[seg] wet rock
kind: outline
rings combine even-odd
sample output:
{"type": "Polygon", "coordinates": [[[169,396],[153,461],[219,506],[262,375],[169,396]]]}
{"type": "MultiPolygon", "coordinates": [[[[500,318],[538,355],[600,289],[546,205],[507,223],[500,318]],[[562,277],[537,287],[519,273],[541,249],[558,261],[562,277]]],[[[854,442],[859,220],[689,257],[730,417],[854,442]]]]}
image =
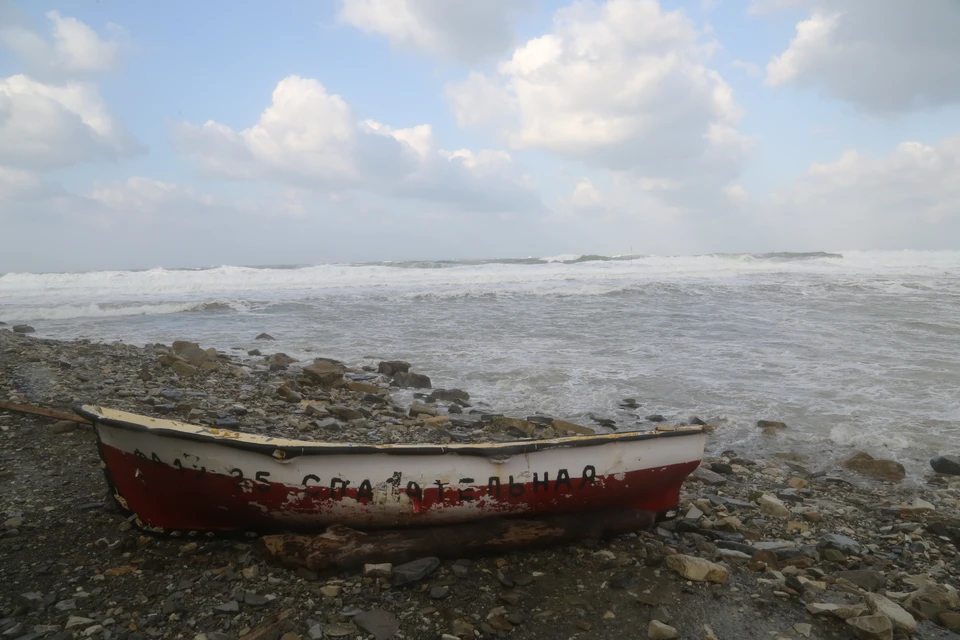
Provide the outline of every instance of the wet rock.
{"type": "Polygon", "coordinates": [[[395,635],[399,629],[399,620],[393,613],[380,609],[373,609],[359,613],[353,617],[353,622],[361,629],[374,636],[376,640],[387,640],[395,635]]]}
{"type": "Polygon", "coordinates": [[[403,585],[420,580],[436,570],[440,565],[440,560],[435,557],[426,557],[405,564],[394,566],[391,575],[391,582],[395,585],[403,585]]]}
{"type": "Polygon", "coordinates": [[[216,606],[215,609],[217,612],[226,613],[234,613],[239,611],[239,603],[235,600],[231,600],[223,604],[216,606]]]}
{"type": "Polygon", "coordinates": [[[252,349],[247,351],[248,356],[261,356],[262,354],[259,349],[252,349]]]}
{"type": "Polygon", "coordinates": [[[849,618],[846,623],[851,626],[857,638],[864,640],[893,640],[893,626],[890,620],[884,616],[880,615],[872,615],[849,618]]]}
{"type": "Polygon", "coordinates": [[[703,559],[681,554],[667,556],[666,563],[668,567],[686,579],[698,582],[724,583],[728,576],[728,570],[722,566],[703,559]]]}
{"type": "Polygon", "coordinates": [[[783,429],[787,428],[787,424],[781,421],[761,420],[757,420],[757,427],[761,429],[783,429]]]}
{"type": "Polygon", "coordinates": [[[952,455],[942,455],[934,458],[930,460],[930,464],[933,470],[937,473],[956,476],[960,475],[960,456],[952,455]]]}
{"type": "Polygon", "coordinates": [[[365,416],[359,411],[351,407],[342,405],[331,405],[326,408],[327,412],[339,419],[345,421],[355,420],[363,418],[365,416]]]}
{"type": "Polygon", "coordinates": [[[396,360],[392,361],[381,361],[378,366],[378,372],[390,376],[397,375],[395,374],[409,372],[411,365],[409,362],[396,360]]]}
{"type": "Polygon", "coordinates": [[[906,474],[905,469],[902,464],[891,460],[884,460],[876,459],[864,452],[859,452],[842,461],[842,466],[849,469],[865,475],[869,475],[881,479],[891,481],[898,482],[904,479],[906,474]]]}
{"type": "Polygon", "coordinates": [[[436,586],[431,588],[429,596],[433,599],[438,600],[442,600],[447,598],[450,594],[450,586],[436,586]]]}
{"type": "Polygon", "coordinates": [[[428,376],[407,371],[398,373],[393,376],[393,381],[398,387],[405,388],[409,388],[428,389],[432,387],[432,383],[428,376]]]}
{"type": "Polygon", "coordinates": [[[20,324],[16,325],[13,325],[12,330],[15,333],[22,334],[27,334],[36,332],[32,326],[24,324],[20,324]]]}
{"type": "Polygon", "coordinates": [[[953,611],[939,613],[938,620],[940,625],[949,630],[955,632],[960,632],[960,613],[953,611]]]}
{"type": "Polygon", "coordinates": [[[651,422],[665,422],[665,417],[660,414],[652,414],[651,415],[647,415],[644,419],[651,422]]]}
{"type": "Polygon", "coordinates": [[[271,341],[275,340],[275,338],[269,334],[267,333],[261,333],[255,337],[255,340],[271,341]]]}
{"type": "Polygon", "coordinates": [[[469,401],[470,397],[469,393],[460,389],[434,389],[428,397],[427,400],[430,402],[442,401],[443,402],[465,402],[469,401]]]}
{"type": "Polygon", "coordinates": [[[298,392],[285,385],[281,385],[277,390],[278,395],[288,402],[293,403],[299,403],[303,400],[303,396],[298,392]]]}
{"type": "Polygon", "coordinates": [[[676,629],[657,620],[651,620],[648,626],[648,637],[652,640],[671,640],[679,637],[679,633],[676,629]]]}

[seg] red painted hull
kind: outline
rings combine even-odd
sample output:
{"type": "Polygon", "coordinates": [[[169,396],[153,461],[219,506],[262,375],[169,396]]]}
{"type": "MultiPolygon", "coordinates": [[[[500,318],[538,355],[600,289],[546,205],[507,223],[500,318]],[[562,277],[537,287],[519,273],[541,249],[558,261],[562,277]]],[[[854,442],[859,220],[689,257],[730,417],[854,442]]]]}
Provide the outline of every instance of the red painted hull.
{"type": "Polygon", "coordinates": [[[370,499],[360,494],[360,488],[349,487],[332,490],[326,486],[306,487],[272,483],[259,483],[230,476],[179,468],[139,457],[108,446],[101,446],[101,453],[115,488],[130,510],[149,526],[178,531],[217,531],[242,530],[255,532],[273,530],[286,518],[290,529],[311,528],[309,524],[297,527],[298,520],[309,523],[345,500],[370,507],[368,521],[350,524],[371,527],[413,524],[429,511],[463,507],[465,494],[474,500],[489,497],[499,489],[499,497],[485,515],[540,514],[583,512],[617,506],[660,512],[677,506],[682,482],[700,463],[695,461],[607,476],[599,476],[581,488],[582,478],[557,487],[557,481],[518,483],[496,487],[478,484],[466,489],[435,488],[423,489],[414,500],[416,507],[403,518],[385,522],[370,499]]]}

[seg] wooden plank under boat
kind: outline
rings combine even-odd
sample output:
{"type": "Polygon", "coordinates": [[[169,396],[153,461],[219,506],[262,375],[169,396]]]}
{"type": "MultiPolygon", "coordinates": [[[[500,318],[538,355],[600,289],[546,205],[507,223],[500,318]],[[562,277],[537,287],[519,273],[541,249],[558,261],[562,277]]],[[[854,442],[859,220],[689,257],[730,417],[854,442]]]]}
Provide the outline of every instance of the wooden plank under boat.
{"type": "Polygon", "coordinates": [[[491,443],[436,445],[372,445],[312,442],[267,437],[143,416],[96,406],[84,406],[76,411],[93,422],[106,479],[121,509],[137,516],[137,524],[146,530],[178,534],[229,532],[310,531],[336,524],[357,528],[371,528],[458,523],[494,516],[557,514],[623,507],[659,513],[677,507],[681,484],[702,460],[706,436],[700,427],[491,443]]]}

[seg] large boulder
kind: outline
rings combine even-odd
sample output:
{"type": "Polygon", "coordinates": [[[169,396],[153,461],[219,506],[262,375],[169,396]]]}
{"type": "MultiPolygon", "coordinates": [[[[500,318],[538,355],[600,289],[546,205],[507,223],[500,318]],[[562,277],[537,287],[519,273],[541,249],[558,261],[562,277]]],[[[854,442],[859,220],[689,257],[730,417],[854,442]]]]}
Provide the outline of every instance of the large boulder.
{"type": "Polygon", "coordinates": [[[859,452],[843,460],[841,464],[846,468],[865,475],[869,475],[884,480],[898,482],[903,480],[906,474],[904,466],[896,461],[888,460],[876,459],[864,452],[859,452]]]}
{"type": "Polygon", "coordinates": [[[393,382],[398,386],[402,388],[408,388],[429,389],[433,387],[431,381],[428,376],[407,371],[406,373],[402,371],[393,375],[393,382]]]}
{"type": "Polygon", "coordinates": [[[937,473],[948,475],[960,476],[960,456],[948,455],[936,457],[930,460],[930,464],[933,470],[937,473]]]}
{"type": "Polygon", "coordinates": [[[405,373],[409,371],[412,365],[408,362],[396,360],[397,361],[381,361],[378,366],[378,372],[390,376],[396,375],[398,373],[405,373]]]}
{"type": "Polygon", "coordinates": [[[12,332],[22,334],[34,333],[35,329],[32,326],[24,324],[21,324],[12,326],[12,332]]]}
{"type": "Polygon", "coordinates": [[[465,402],[469,401],[470,397],[469,393],[460,389],[434,389],[428,398],[429,401],[458,402],[465,402]]]}

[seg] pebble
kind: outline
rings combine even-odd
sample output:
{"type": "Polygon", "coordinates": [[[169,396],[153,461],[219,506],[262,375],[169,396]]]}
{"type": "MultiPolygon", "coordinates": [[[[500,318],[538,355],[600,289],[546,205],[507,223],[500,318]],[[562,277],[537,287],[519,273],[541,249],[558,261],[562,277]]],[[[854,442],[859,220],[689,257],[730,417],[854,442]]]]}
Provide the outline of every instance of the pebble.
{"type": "Polygon", "coordinates": [[[651,620],[648,626],[648,637],[652,640],[671,640],[679,637],[679,632],[675,628],[656,620],[651,620]]]}

